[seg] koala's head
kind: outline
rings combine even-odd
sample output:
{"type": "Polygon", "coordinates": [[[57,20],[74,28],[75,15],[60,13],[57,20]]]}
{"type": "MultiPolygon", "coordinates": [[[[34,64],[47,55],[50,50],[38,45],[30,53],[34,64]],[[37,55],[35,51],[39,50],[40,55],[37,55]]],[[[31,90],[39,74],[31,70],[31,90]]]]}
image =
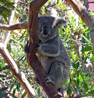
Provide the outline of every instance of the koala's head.
{"type": "Polygon", "coordinates": [[[65,20],[61,18],[57,18],[50,16],[40,16],[38,19],[38,35],[40,40],[46,41],[55,37],[58,35],[58,28],[62,25],[66,24],[66,21],[65,20]]]}

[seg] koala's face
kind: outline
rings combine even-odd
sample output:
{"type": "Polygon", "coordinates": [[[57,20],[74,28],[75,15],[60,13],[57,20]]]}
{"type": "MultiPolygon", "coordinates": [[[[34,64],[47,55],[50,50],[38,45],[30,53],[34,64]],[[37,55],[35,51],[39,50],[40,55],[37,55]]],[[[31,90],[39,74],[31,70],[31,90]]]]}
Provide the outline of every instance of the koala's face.
{"type": "Polygon", "coordinates": [[[52,28],[50,24],[49,25],[45,23],[46,24],[42,25],[39,27],[40,37],[45,38],[46,38],[51,34],[51,30],[52,28]]]}
{"type": "Polygon", "coordinates": [[[66,22],[66,21],[60,18],[56,18],[51,16],[40,16],[38,19],[38,33],[39,39],[43,40],[47,40],[48,38],[48,40],[56,36],[57,36],[58,32],[58,29],[59,25],[67,23],[66,22]]]}

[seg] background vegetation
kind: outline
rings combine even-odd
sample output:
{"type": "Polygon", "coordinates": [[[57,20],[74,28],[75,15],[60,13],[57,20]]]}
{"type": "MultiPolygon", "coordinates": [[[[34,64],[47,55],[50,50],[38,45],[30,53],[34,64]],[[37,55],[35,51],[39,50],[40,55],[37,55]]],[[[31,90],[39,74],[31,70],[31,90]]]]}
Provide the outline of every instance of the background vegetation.
{"type": "MultiPolygon", "coordinates": [[[[69,55],[72,62],[72,65],[70,71],[70,75],[68,79],[64,85],[64,90],[67,92],[68,96],[73,97],[76,95],[87,96],[94,96],[94,54],[93,45],[90,39],[90,32],[91,32],[88,28],[83,22],[80,18],[75,17],[75,14],[71,15],[71,13],[70,12],[67,19],[68,25],[65,27],[62,26],[59,30],[59,33],[63,43],[67,50],[69,55]],[[78,22],[77,20],[78,18],[78,22]]],[[[41,98],[43,98],[41,95],[41,91],[39,86],[36,83],[34,79],[34,73],[33,73],[31,68],[28,65],[26,61],[26,56],[24,52],[24,46],[29,37],[28,32],[27,30],[18,30],[14,31],[11,31],[11,36],[8,43],[7,48],[17,63],[19,67],[25,74],[28,80],[32,86],[36,91],[36,95],[41,98]]],[[[2,90],[3,91],[7,89],[12,92],[12,94],[16,97],[14,98],[18,98],[18,94],[19,95],[23,98],[27,96],[26,92],[25,91],[21,86],[19,82],[16,80],[14,75],[10,72],[9,67],[4,60],[0,54],[0,81],[2,81],[7,87],[0,89],[0,98],[4,97],[7,93],[2,94],[2,90]]],[[[32,0],[20,0],[16,9],[15,18],[14,16],[13,23],[23,22],[28,21],[28,6],[31,1],[32,0]]],[[[0,23],[5,24],[9,23],[8,22],[8,18],[10,15],[12,9],[14,9],[13,2],[12,0],[0,0],[0,23]]],[[[53,8],[57,10],[60,17],[62,17],[67,18],[63,16],[63,13],[67,12],[67,5],[66,7],[63,3],[62,6],[59,1],[60,0],[57,0],[57,5],[53,6],[55,7],[53,8]]],[[[45,8],[49,3],[48,1],[42,8],[39,13],[41,15],[45,15],[45,8]]],[[[0,30],[0,37],[1,39],[5,37],[4,36],[5,30],[0,30]]],[[[94,12],[90,12],[92,16],[94,16],[94,12]]]]}

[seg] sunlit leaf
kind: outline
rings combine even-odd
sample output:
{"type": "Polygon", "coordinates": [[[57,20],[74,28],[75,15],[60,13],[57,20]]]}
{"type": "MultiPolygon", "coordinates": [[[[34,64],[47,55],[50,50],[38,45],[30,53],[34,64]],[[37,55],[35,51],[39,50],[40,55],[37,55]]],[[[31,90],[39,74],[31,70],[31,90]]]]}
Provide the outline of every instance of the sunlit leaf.
{"type": "Polygon", "coordinates": [[[83,82],[83,79],[80,73],[79,72],[79,77],[78,77],[80,82],[83,82]]]}
{"type": "Polygon", "coordinates": [[[67,93],[69,95],[71,95],[72,91],[72,90],[70,86],[68,86],[67,93]]]}
{"type": "Polygon", "coordinates": [[[71,56],[73,60],[75,60],[75,56],[73,52],[71,52],[71,56]]]}
{"type": "Polygon", "coordinates": [[[89,43],[87,44],[91,44],[93,43],[82,34],[80,35],[89,43]]]}
{"type": "Polygon", "coordinates": [[[83,52],[92,50],[92,47],[91,46],[87,46],[83,48],[82,51],[83,52]]]}

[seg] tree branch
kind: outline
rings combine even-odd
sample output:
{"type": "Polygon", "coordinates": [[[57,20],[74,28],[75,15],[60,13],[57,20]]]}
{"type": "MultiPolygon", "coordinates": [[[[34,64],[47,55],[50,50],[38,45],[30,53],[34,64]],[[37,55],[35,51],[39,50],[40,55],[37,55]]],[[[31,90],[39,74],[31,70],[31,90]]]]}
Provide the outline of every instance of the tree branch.
{"type": "Polygon", "coordinates": [[[19,23],[12,25],[6,25],[0,24],[0,29],[3,30],[10,30],[23,29],[27,29],[28,28],[27,23],[28,22],[21,22],[23,23],[19,23]]]}
{"type": "Polygon", "coordinates": [[[20,70],[14,60],[11,56],[6,48],[3,43],[0,43],[0,52],[4,59],[8,65],[11,65],[10,69],[12,72],[16,77],[26,91],[29,97],[30,98],[36,98],[35,95],[35,93],[33,89],[27,80],[23,72],[20,72],[20,70]]]}
{"type": "MultiPolygon", "coordinates": [[[[10,26],[11,23],[12,25],[12,21],[14,17],[15,13],[15,12],[17,5],[18,0],[14,0],[14,5],[15,9],[11,11],[11,14],[8,20],[10,26]]],[[[3,42],[5,46],[6,46],[10,36],[10,31],[6,31],[5,34],[3,42]]]]}
{"type": "MultiPolygon", "coordinates": [[[[94,19],[85,8],[81,2],[79,1],[81,0],[66,0],[73,8],[75,12],[79,15],[82,20],[89,28],[90,29],[94,29],[94,19]]],[[[93,48],[94,46],[94,32],[92,32],[90,33],[91,37],[91,40],[93,44],[93,48]]]]}
{"type": "Polygon", "coordinates": [[[30,66],[31,66],[38,78],[41,86],[42,86],[49,98],[63,98],[59,92],[57,92],[57,91],[54,87],[54,86],[49,83],[46,83],[45,79],[44,81],[44,77],[46,74],[43,68],[37,58],[35,54],[36,54],[36,46],[38,41],[37,28],[38,14],[38,12],[41,7],[44,3],[46,3],[47,0],[32,0],[34,1],[30,3],[29,16],[28,25],[28,29],[30,37],[29,44],[30,48],[29,46],[30,50],[30,53],[27,54],[27,61],[30,66]]]}

